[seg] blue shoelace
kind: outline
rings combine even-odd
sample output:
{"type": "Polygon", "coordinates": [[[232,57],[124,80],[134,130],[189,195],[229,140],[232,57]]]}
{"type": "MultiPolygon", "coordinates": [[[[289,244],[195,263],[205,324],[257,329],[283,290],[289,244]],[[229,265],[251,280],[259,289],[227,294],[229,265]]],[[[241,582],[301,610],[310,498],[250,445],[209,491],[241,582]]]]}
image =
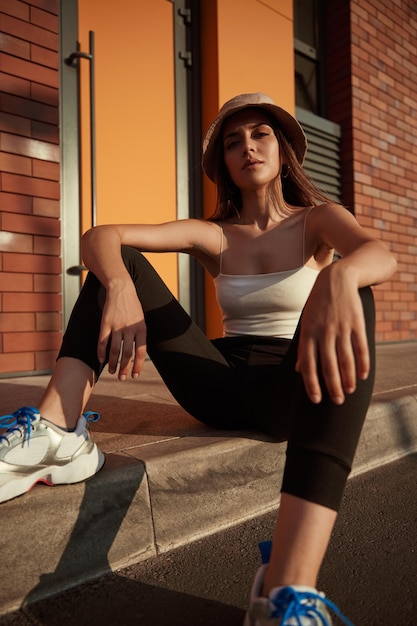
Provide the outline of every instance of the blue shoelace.
{"type": "MultiPolygon", "coordinates": [[[[22,427],[27,434],[27,443],[29,444],[31,433],[33,429],[32,422],[36,421],[39,417],[39,411],[35,407],[29,406],[24,406],[11,414],[0,416],[0,428],[6,429],[5,435],[0,435],[0,442],[3,440],[8,441],[7,436],[14,432],[21,432],[22,427]]],[[[100,418],[100,414],[93,411],[86,411],[83,415],[87,422],[97,422],[100,418]]]]}
{"type": "Polygon", "coordinates": [[[0,417],[0,428],[6,429],[5,435],[0,435],[0,442],[3,440],[8,441],[8,435],[14,432],[21,432],[22,427],[27,434],[28,445],[33,428],[31,423],[39,418],[39,411],[35,407],[25,406],[11,414],[5,415],[0,417]]]}
{"type": "Polygon", "coordinates": [[[92,411],[88,411],[83,413],[83,417],[85,418],[87,422],[96,422],[100,419],[100,415],[98,412],[92,411]]]}
{"type": "MultiPolygon", "coordinates": [[[[313,619],[319,619],[323,626],[329,626],[329,622],[314,602],[318,600],[330,609],[348,626],[354,626],[343,613],[342,613],[335,603],[315,592],[299,591],[289,586],[281,589],[277,594],[276,599],[272,599],[274,609],[271,617],[280,618],[283,625],[288,620],[292,618],[297,620],[298,625],[302,626],[301,618],[306,617],[313,619]]],[[[259,544],[263,564],[268,563],[273,542],[267,541],[259,544]]]]}
{"type": "Polygon", "coordinates": [[[321,610],[316,605],[317,600],[328,607],[348,626],[354,625],[345,617],[337,606],[325,597],[317,593],[305,591],[300,591],[289,586],[281,589],[278,593],[276,599],[272,599],[274,607],[271,617],[279,617],[284,625],[291,618],[296,619],[299,626],[302,626],[301,618],[306,617],[317,620],[324,626],[330,626],[328,621],[321,610]]]}

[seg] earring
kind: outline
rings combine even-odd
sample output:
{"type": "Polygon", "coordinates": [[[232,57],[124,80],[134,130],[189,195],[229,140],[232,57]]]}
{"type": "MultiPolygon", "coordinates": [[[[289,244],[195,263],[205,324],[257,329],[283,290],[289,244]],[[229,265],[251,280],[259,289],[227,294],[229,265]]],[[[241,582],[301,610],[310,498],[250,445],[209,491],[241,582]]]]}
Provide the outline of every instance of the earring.
{"type": "Polygon", "coordinates": [[[290,169],[289,165],[284,163],[281,169],[281,179],[286,179],[288,176],[289,175],[290,169]]]}

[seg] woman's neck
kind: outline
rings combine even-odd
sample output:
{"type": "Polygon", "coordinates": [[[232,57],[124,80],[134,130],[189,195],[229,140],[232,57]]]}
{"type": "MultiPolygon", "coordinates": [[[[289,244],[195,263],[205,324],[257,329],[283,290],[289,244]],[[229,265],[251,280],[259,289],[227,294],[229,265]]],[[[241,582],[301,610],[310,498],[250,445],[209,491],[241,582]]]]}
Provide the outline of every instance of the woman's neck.
{"type": "Polygon", "coordinates": [[[275,207],[272,203],[267,201],[265,195],[255,194],[246,194],[242,196],[242,207],[239,212],[239,216],[236,222],[242,224],[252,224],[257,225],[260,230],[264,230],[273,225],[275,225],[284,219],[285,215],[285,212],[280,212],[278,207],[275,207]]]}

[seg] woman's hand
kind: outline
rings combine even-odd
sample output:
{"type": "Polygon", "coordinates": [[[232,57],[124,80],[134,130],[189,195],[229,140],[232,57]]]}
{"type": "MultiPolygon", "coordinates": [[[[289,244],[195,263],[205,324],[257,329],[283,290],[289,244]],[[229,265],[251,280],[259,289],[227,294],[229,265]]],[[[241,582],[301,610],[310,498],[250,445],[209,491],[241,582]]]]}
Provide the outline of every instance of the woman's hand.
{"type": "Polygon", "coordinates": [[[357,282],[351,272],[338,261],[321,271],[307,301],[302,317],[296,370],[302,374],[306,391],[312,402],[319,403],[323,397],[319,381],[319,371],[320,369],[329,394],[334,403],[340,405],[345,401],[345,395],[355,391],[357,378],[366,379],[369,374],[370,360],[362,303],[358,291],[357,282]]]}
{"type": "Polygon", "coordinates": [[[101,326],[98,343],[98,358],[101,363],[105,361],[107,346],[110,339],[109,364],[109,372],[113,375],[116,371],[120,355],[119,380],[125,380],[128,374],[133,357],[131,373],[133,378],[137,378],[141,373],[146,354],[146,326],[142,307],[132,282],[130,278],[115,281],[109,285],[106,291],[106,299],[103,311],[101,326]]]}

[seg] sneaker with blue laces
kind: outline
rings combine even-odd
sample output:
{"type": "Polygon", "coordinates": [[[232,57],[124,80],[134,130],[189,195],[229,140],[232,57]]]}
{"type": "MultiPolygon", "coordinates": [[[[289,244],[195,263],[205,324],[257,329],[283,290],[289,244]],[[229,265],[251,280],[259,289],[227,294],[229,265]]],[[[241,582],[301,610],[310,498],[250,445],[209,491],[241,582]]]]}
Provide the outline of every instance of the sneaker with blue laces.
{"type": "Polygon", "coordinates": [[[97,422],[100,416],[94,412],[85,412],[78,420],[75,430],[70,432],[62,429],[40,416],[38,409],[29,406],[18,409],[15,413],[0,417],[0,428],[5,429],[2,434],[0,430],[0,503],[14,498],[27,492],[38,482],[54,485],[81,482],[98,472],[104,463],[104,456],[93,441],[88,429],[88,422],[97,422]]]}
{"type": "MultiPolygon", "coordinates": [[[[264,564],[259,569],[256,575],[251,593],[250,606],[245,618],[244,626],[332,626],[332,621],[329,612],[329,608],[348,626],[354,625],[345,617],[337,606],[314,588],[298,585],[279,587],[272,589],[268,597],[261,597],[263,582],[267,565],[263,557],[264,564]]],[[[265,542],[260,546],[263,556],[271,542],[265,542]]]]}

